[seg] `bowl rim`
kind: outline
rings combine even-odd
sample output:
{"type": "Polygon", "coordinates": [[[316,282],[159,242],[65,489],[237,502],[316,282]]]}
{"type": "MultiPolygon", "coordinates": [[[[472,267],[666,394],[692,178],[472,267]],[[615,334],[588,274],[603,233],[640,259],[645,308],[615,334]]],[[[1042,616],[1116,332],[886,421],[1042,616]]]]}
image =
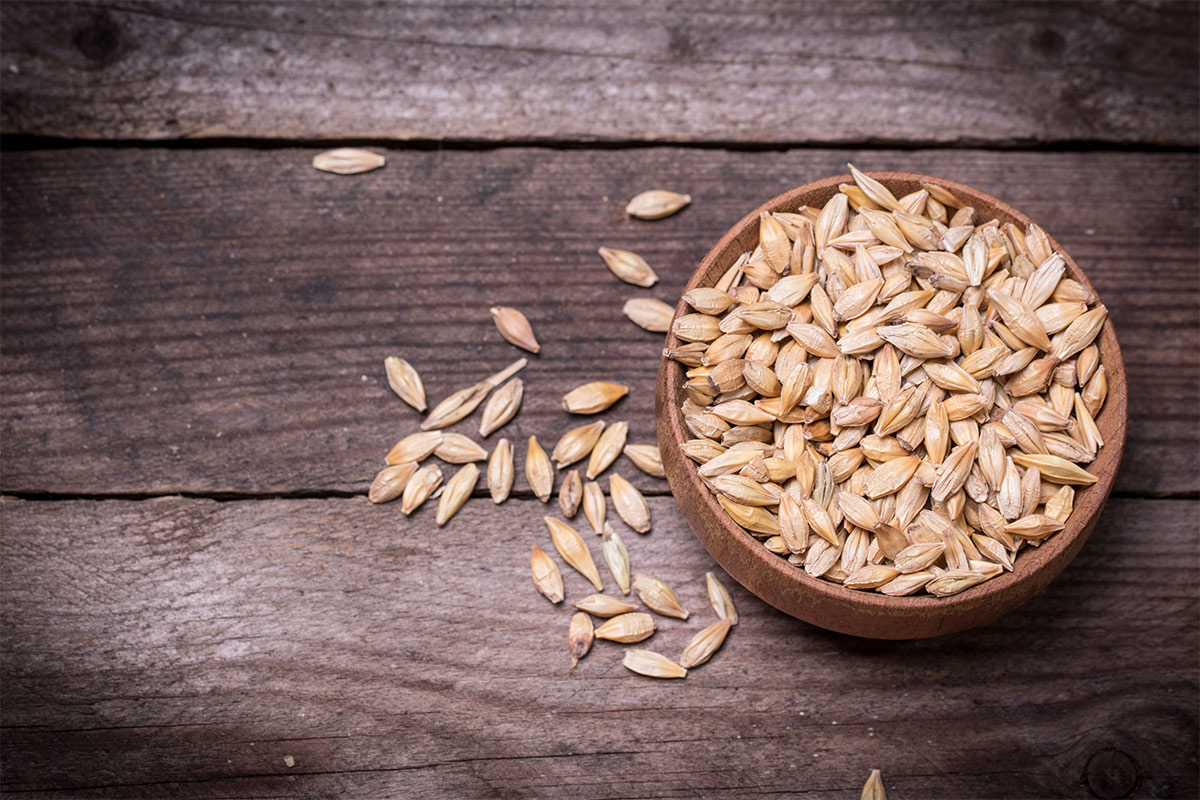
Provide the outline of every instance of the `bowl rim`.
{"type": "MultiPolygon", "coordinates": [[[[847,589],[840,584],[814,577],[764,548],[759,540],[734,523],[700,479],[695,462],[679,453],[686,475],[710,515],[734,542],[783,581],[795,584],[799,591],[815,593],[834,605],[852,606],[868,613],[889,614],[898,611],[947,613],[984,607],[1038,573],[1089,533],[1112,488],[1124,447],[1127,423],[1127,393],[1123,360],[1110,314],[1097,338],[1109,383],[1107,398],[1096,420],[1115,421],[1113,431],[1089,467],[1096,467],[1097,483],[1086,487],[1077,487],[1074,508],[1065,528],[1036,547],[1025,548],[1014,569],[952,596],[942,598],[926,595],[890,596],[874,592],[847,589]]],[[[682,295],[704,284],[718,262],[750,228],[757,226],[760,214],[797,208],[804,196],[854,183],[851,174],[841,174],[806,183],[766,201],[731,227],[701,260],[682,291],[672,320],[691,312],[682,295]]],[[[969,185],[921,173],[886,171],[864,173],[886,185],[898,182],[939,185],[967,202],[991,204],[1001,222],[1012,221],[1025,229],[1033,220],[998,198],[969,185]]],[[[678,448],[687,438],[679,405],[685,368],[664,355],[660,363],[666,396],[660,397],[670,435],[678,448]]],[[[1102,303],[1102,298],[1069,253],[1047,232],[1052,249],[1063,257],[1069,276],[1083,284],[1102,303]]],[[[671,328],[666,335],[665,349],[681,344],[671,328]]],[[[729,258],[725,270],[740,253],[729,258]]]]}

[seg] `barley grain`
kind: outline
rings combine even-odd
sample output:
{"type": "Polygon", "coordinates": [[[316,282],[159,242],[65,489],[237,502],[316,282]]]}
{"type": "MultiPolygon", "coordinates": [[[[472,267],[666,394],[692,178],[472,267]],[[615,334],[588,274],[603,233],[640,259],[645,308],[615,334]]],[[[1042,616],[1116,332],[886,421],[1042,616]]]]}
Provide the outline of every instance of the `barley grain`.
{"type": "Polygon", "coordinates": [[[560,509],[566,518],[573,518],[578,511],[583,493],[582,484],[578,470],[572,470],[564,480],[559,489],[558,500],[560,509]]]}
{"type": "Polygon", "coordinates": [[[386,357],[385,362],[385,371],[389,387],[405,402],[421,413],[427,409],[424,385],[417,370],[406,360],[396,357],[386,357]]]}
{"type": "Polygon", "coordinates": [[[1046,454],[1032,454],[1018,453],[1013,456],[1013,461],[1023,467],[1037,467],[1040,471],[1042,478],[1053,483],[1080,485],[1090,485],[1095,483],[1098,478],[1062,457],[1046,454]]]}
{"type": "Polygon", "coordinates": [[[653,477],[662,478],[666,477],[658,445],[632,444],[627,444],[624,448],[623,452],[634,464],[640,470],[653,477]]]}
{"type": "Polygon", "coordinates": [[[509,496],[514,480],[514,469],[512,447],[507,439],[502,438],[497,443],[489,460],[487,474],[487,482],[490,494],[495,504],[500,504],[509,496]]]}
{"type": "Polygon", "coordinates": [[[447,433],[442,435],[442,440],[434,450],[433,455],[440,459],[449,463],[463,464],[487,459],[487,452],[477,443],[462,434],[452,433],[447,433]]]}
{"type": "Polygon", "coordinates": [[[699,666],[707,662],[720,648],[724,642],[733,624],[726,620],[720,620],[700,631],[691,639],[681,654],[679,661],[680,666],[689,669],[699,666]]]}
{"type": "Polygon", "coordinates": [[[444,434],[437,431],[415,433],[404,437],[394,445],[385,458],[387,465],[394,465],[409,462],[419,462],[430,456],[443,440],[444,434]]]}
{"type": "Polygon", "coordinates": [[[410,515],[428,499],[442,482],[442,473],[439,467],[435,464],[420,468],[408,481],[403,491],[401,505],[401,511],[406,516],[410,515]]]}
{"type": "Polygon", "coordinates": [[[615,472],[610,478],[610,492],[616,512],[626,524],[639,533],[648,533],[651,527],[650,514],[649,508],[643,495],[631,484],[620,475],[615,472]]]}
{"type": "Polygon", "coordinates": [[[553,604],[561,603],[564,597],[562,579],[558,568],[550,557],[539,547],[535,545],[531,547],[531,571],[535,587],[553,604]]]}
{"type": "Polygon", "coordinates": [[[582,537],[572,526],[548,516],[543,519],[548,528],[556,549],[564,560],[592,583],[597,592],[604,590],[599,574],[591,555],[582,537]]]}
{"type": "Polygon", "coordinates": [[[631,284],[645,288],[653,285],[658,282],[658,277],[646,261],[636,253],[626,250],[601,247],[598,252],[612,273],[621,280],[631,284]]]}
{"type": "Polygon", "coordinates": [[[608,618],[636,611],[637,605],[612,596],[604,594],[594,594],[574,603],[576,608],[597,617],[608,618]]]}
{"type": "Polygon", "coordinates": [[[480,428],[480,435],[485,438],[505,425],[515,417],[520,407],[523,397],[524,382],[518,378],[513,378],[493,393],[486,404],[482,413],[480,428]]]}
{"type": "Polygon", "coordinates": [[[563,407],[567,412],[577,414],[593,414],[606,410],[628,393],[628,387],[616,383],[599,381],[581,385],[563,396],[563,407]]]}
{"type": "Polygon", "coordinates": [[[900,575],[900,570],[884,565],[865,564],[847,576],[843,583],[846,588],[857,589],[873,589],[881,587],[900,575]]]}
{"type": "Polygon", "coordinates": [[[606,424],[603,420],[574,428],[562,436],[553,449],[551,457],[557,468],[561,469],[586,457],[592,452],[606,424]]]}
{"type": "Polygon", "coordinates": [[[399,497],[408,482],[416,472],[419,465],[413,461],[409,461],[385,467],[377,474],[370,487],[368,494],[369,501],[377,504],[389,502],[399,497]]]}
{"type": "Polygon", "coordinates": [[[722,620],[728,621],[732,625],[736,625],[738,621],[738,615],[730,594],[727,589],[712,572],[706,572],[706,587],[711,606],[718,617],[722,620]]]}
{"type": "Polygon", "coordinates": [[[880,770],[874,769],[870,771],[869,776],[862,789],[860,795],[860,800],[887,800],[887,798],[882,781],[880,770]]]}
{"type": "Polygon", "coordinates": [[[540,348],[529,321],[523,313],[514,308],[498,306],[489,309],[495,324],[504,339],[515,346],[533,353],[538,353],[540,348]]]}
{"type": "Polygon", "coordinates": [[[578,612],[572,616],[568,631],[568,646],[571,659],[571,667],[574,668],[580,659],[584,657],[590,650],[594,637],[594,629],[591,619],[586,613],[578,612]]]}
{"type": "Polygon", "coordinates": [[[622,664],[628,669],[636,673],[649,677],[664,679],[685,678],[688,670],[654,651],[634,649],[626,652],[622,664]]]}
{"type": "Polygon", "coordinates": [[[925,589],[931,594],[940,597],[949,596],[961,592],[986,580],[987,576],[979,572],[959,569],[951,569],[943,572],[925,585],[925,589]]]}
{"type": "Polygon", "coordinates": [[[604,531],[606,511],[606,502],[601,487],[593,481],[588,481],[583,488],[583,505],[585,516],[596,534],[600,534],[604,531]]]}
{"type": "Polygon", "coordinates": [[[544,503],[548,501],[552,491],[555,471],[550,459],[538,442],[536,436],[530,436],[528,441],[525,462],[525,474],[531,489],[539,500],[544,503]]]}
{"type": "Polygon", "coordinates": [[[671,588],[664,582],[655,578],[640,574],[633,574],[633,589],[645,605],[653,611],[663,615],[686,620],[690,614],[684,608],[671,588]]]}
{"type": "Polygon", "coordinates": [[[624,303],[623,310],[624,315],[637,325],[647,331],[658,333],[664,333],[670,330],[674,309],[662,301],[651,298],[631,298],[624,303]]]}
{"type": "Polygon", "coordinates": [[[653,635],[656,629],[656,623],[651,615],[643,612],[629,612],[612,617],[595,629],[595,637],[624,644],[643,641],[653,635]]]}
{"type": "Polygon", "coordinates": [[[364,149],[356,148],[338,148],[315,155],[312,162],[313,167],[319,170],[344,175],[350,175],[368,172],[383,167],[386,162],[385,156],[364,149]]]}
{"type": "Polygon", "coordinates": [[[611,525],[604,525],[603,554],[609,570],[624,595],[629,595],[631,588],[631,564],[628,552],[619,534],[611,529],[611,525]]]}
{"type": "Polygon", "coordinates": [[[586,476],[589,480],[593,480],[613,463],[619,456],[626,443],[628,428],[628,423],[621,421],[608,426],[599,436],[595,443],[594,448],[589,448],[590,456],[586,472],[586,476]]]}
{"type": "Polygon", "coordinates": [[[436,524],[440,527],[445,525],[447,521],[457,513],[469,498],[476,484],[479,474],[479,468],[473,463],[467,463],[447,482],[440,498],[436,516],[436,524]]]}
{"type": "Polygon", "coordinates": [[[628,203],[625,210],[628,215],[647,220],[657,220],[674,214],[686,206],[692,201],[690,195],[677,193],[665,190],[650,190],[635,195],[628,203]]]}

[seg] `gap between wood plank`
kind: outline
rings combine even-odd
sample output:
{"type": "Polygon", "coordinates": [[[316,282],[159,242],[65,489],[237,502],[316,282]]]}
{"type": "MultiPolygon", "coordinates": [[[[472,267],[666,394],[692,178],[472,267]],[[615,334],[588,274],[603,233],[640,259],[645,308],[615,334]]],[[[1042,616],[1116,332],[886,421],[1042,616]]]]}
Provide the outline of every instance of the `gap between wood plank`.
{"type": "Polygon", "coordinates": [[[239,148],[257,150],[342,146],[387,148],[392,150],[481,152],[534,147],[552,150],[638,150],[669,147],[696,150],[721,150],[733,152],[755,152],[801,150],[894,150],[905,151],[928,150],[977,150],[1003,152],[1055,153],[1060,152],[1195,153],[1195,146],[1160,144],[1148,142],[1125,143],[1088,139],[1070,139],[1043,141],[1019,139],[997,141],[965,138],[950,143],[932,140],[894,140],[881,136],[853,142],[829,140],[767,140],[750,142],[737,140],[600,140],[517,137],[501,140],[462,138],[431,139],[359,138],[294,138],[214,137],[190,139],[97,139],[9,134],[0,136],[0,150],[17,152],[82,148],[141,148],[195,150],[239,148]]]}
{"type": "MultiPolygon", "coordinates": [[[[340,499],[359,497],[367,497],[367,491],[327,490],[294,490],[281,492],[200,492],[192,491],[128,493],[114,492],[85,493],[44,491],[16,491],[0,492],[0,501],[8,499],[38,502],[79,501],[101,501],[114,500],[135,502],[165,498],[203,499],[218,502],[277,500],[340,499]]],[[[530,489],[512,489],[509,499],[531,500],[536,498],[530,489]]],[[[670,489],[639,489],[645,497],[663,497],[671,495],[670,489]]],[[[485,486],[472,491],[471,498],[491,498],[485,486]]],[[[558,508],[555,502],[546,502],[548,507],[558,508]]],[[[609,492],[604,492],[605,497],[609,497],[609,492]]]]}
{"type": "MultiPolygon", "coordinates": [[[[297,490],[285,492],[189,492],[101,493],[41,492],[0,492],[0,500],[18,500],[36,502],[97,501],[115,500],[135,502],[166,498],[202,499],[217,502],[257,501],[266,500],[341,499],[367,496],[367,491],[318,490],[297,490]]],[[[1156,493],[1133,491],[1111,491],[1109,499],[1132,499],[1189,501],[1200,500],[1200,490],[1156,493]]],[[[641,493],[647,497],[664,497],[672,495],[669,489],[641,489],[641,493]]],[[[513,490],[510,499],[533,500],[535,496],[530,490],[513,490]]],[[[485,488],[475,490],[470,498],[490,498],[485,488]]],[[[547,507],[558,507],[552,503],[547,503],[547,507]]]]}

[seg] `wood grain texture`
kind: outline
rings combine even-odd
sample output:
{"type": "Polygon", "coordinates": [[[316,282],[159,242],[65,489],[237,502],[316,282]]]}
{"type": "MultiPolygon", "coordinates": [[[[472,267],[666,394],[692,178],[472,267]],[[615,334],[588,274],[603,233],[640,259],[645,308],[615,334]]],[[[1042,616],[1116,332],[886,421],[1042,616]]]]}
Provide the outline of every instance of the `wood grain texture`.
{"type": "Polygon", "coordinates": [[[6,3],[4,11],[0,128],[4,133],[96,139],[164,139],[218,137],[616,141],[1030,143],[1073,141],[1197,145],[1199,12],[1192,3],[691,3],[684,14],[668,3],[584,4],[395,3],[330,5],[258,3],[6,3]]]}
{"type": "MultiPolygon", "coordinates": [[[[1200,275],[1197,271],[1196,158],[1191,155],[805,151],[746,153],[657,148],[621,152],[533,149],[487,152],[391,152],[385,170],[349,178],[316,172],[309,165],[313,151],[97,149],[6,154],[2,185],[4,289],[0,302],[1,431],[6,444],[0,483],[7,492],[111,493],[364,491],[390,446],[420,421],[385,385],[384,356],[401,353],[420,369],[434,402],[526,355],[501,340],[486,309],[499,303],[528,313],[544,349],[527,367],[524,409],[500,434],[520,443],[533,433],[548,446],[581,420],[560,410],[562,392],[586,380],[611,379],[631,385],[631,394],[603,417],[630,422],[630,442],[655,441],[653,392],[661,340],[621,317],[622,302],[632,296],[656,296],[673,304],[695,265],[724,231],[755,205],[787,188],[843,170],[847,158],[864,168],[895,167],[956,179],[998,196],[1042,223],[1087,272],[1109,308],[1122,345],[1131,387],[1129,440],[1117,492],[1193,493],[1200,482],[1200,442],[1194,401],[1200,392],[1200,275]],[[689,191],[696,202],[677,216],[651,224],[622,218],[627,197],[651,184],[689,191]],[[594,252],[600,244],[634,249],[648,258],[663,280],[649,291],[617,282],[594,252]]],[[[637,475],[639,487],[661,491],[665,483],[637,475]]],[[[454,428],[477,434],[478,414],[454,428]]]]}
{"type": "MultiPolygon", "coordinates": [[[[623,670],[620,646],[600,641],[574,671],[568,669],[565,634],[570,612],[537,596],[528,574],[529,545],[550,543],[535,501],[470,502],[446,529],[434,529],[430,507],[405,522],[395,506],[370,507],[363,498],[237,502],[169,498],[145,501],[0,501],[0,585],[3,789],[15,797],[382,797],[733,797],[792,792],[820,799],[853,797],[870,768],[882,768],[890,798],[1096,796],[1195,797],[1197,732],[1197,501],[1113,499],[1083,553],[1045,592],[1019,610],[978,630],[940,639],[887,644],[827,633],[777,613],[729,582],[741,619],[721,653],[682,682],[654,682],[623,670]]],[[[653,498],[654,530],[644,537],[622,528],[635,567],[671,583],[693,616],[689,622],[665,619],[647,645],[676,656],[693,632],[714,619],[705,599],[703,573],[713,565],[669,498],[653,498]]],[[[592,591],[584,578],[563,566],[568,603],[592,591]]]]}

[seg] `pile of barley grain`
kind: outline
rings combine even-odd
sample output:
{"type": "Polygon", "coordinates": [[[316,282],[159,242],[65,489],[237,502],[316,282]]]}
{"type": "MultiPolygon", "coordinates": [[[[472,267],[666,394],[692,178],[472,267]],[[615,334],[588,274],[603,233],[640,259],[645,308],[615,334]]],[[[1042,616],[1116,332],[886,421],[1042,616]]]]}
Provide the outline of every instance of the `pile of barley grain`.
{"type": "MultiPolygon", "coordinates": [[[[758,248],[741,256],[713,287],[692,290],[683,297],[694,312],[673,321],[673,308],[660,300],[636,296],[624,303],[623,314],[648,332],[673,332],[684,344],[663,352],[687,368],[681,411],[692,438],[680,446],[732,520],[806,573],[856,589],[894,595],[953,595],[1012,569],[1021,548],[1037,546],[1064,526],[1073,509],[1074,486],[1096,482],[1084,468],[1104,444],[1094,420],[1105,400],[1108,383],[1095,341],[1107,314],[1085,287],[1065,276],[1065,265],[1042,230],[975,220],[975,210],[936,184],[900,198],[850,165],[854,180],[821,207],[760,216],[758,248]]],[[[523,359],[437,403],[417,431],[394,445],[368,494],[375,504],[399,498],[406,516],[436,497],[438,526],[445,525],[471,496],[485,460],[487,488],[495,504],[506,500],[514,480],[514,447],[502,437],[490,453],[466,435],[441,432],[484,405],[479,433],[484,440],[516,417],[523,398],[523,359]],[[430,455],[461,467],[444,485],[440,467],[420,464],[430,455]]],[[[570,520],[581,506],[592,529],[603,537],[602,557],[624,596],[633,589],[649,611],[685,620],[689,615],[668,585],[632,571],[627,547],[606,519],[606,499],[597,478],[624,453],[639,470],[665,478],[657,446],[626,443],[628,424],[597,421],[566,432],[548,456],[534,435],[528,439],[523,469],[534,495],[548,503],[557,471],[586,459],[585,480],[573,469],[558,485],[558,508],[570,520]]],[[[573,666],[597,637],[623,643],[642,642],[656,631],[655,619],[621,597],[597,593],[576,602],[567,637],[573,666]]],[[[624,666],[651,677],[681,677],[718,651],[737,616],[727,589],[709,572],[706,585],[718,621],[696,634],[677,662],[647,650],[628,650],[624,666]]],[[[600,575],[583,537],[566,522],[546,516],[554,550],[602,592],[600,575]]],[[[627,386],[599,380],[565,394],[563,409],[572,414],[600,414],[627,394],[627,386]]],[[[650,531],[649,506],[635,486],[613,472],[608,489],[619,518],[640,534],[650,531]]],[[[617,279],[644,288],[659,280],[647,261],[631,251],[602,247],[598,252],[617,279]]],[[[406,360],[391,357],[384,362],[389,385],[408,405],[425,412],[425,393],[419,374],[406,360]]],[[[497,306],[490,311],[501,336],[513,345],[537,354],[541,350],[528,319],[517,309],[497,306]]],[[[626,213],[644,219],[668,217],[691,202],[687,195],[651,190],[631,199],[626,213]]],[[[544,549],[534,546],[530,564],[535,587],[555,605],[564,601],[561,573],[544,549]]],[[[324,168],[360,172],[383,165],[381,157],[345,151],[324,168]]]]}
{"type": "Polygon", "coordinates": [[[1104,403],[1108,383],[1095,341],[1107,313],[1085,286],[1064,276],[1065,264],[1040,228],[975,220],[975,211],[943,187],[930,184],[901,198],[850,165],[855,184],[846,184],[823,206],[760,216],[758,248],[742,254],[713,287],[693,289],[683,297],[694,312],[674,320],[673,333],[685,343],[664,353],[687,367],[681,410],[691,438],[681,448],[732,520],[806,573],[855,589],[898,595],[952,595],[1011,570],[1022,548],[1036,547],[1064,527],[1073,509],[1074,487],[1097,481],[1081,464],[1092,462],[1103,442],[1094,418],[1104,403]]]}
{"type": "MultiPolygon", "coordinates": [[[[401,513],[412,514],[428,499],[437,498],[436,525],[445,525],[470,498],[480,476],[475,462],[487,461],[486,483],[494,504],[506,501],[514,481],[513,447],[502,437],[490,453],[466,435],[441,431],[469,417],[485,401],[478,433],[483,440],[516,418],[523,396],[523,381],[515,376],[528,363],[522,358],[500,372],[448,396],[430,411],[418,431],[404,437],[391,448],[367,495],[374,504],[401,498],[401,513]],[[430,456],[462,467],[443,485],[441,468],[435,464],[421,465],[430,456]]],[[[628,548],[606,518],[606,497],[597,479],[623,454],[641,471],[660,479],[665,477],[657,445],[627,443],[628,423],[599,420],[567,431],[548,455],[534,436],[528,439],[523,468],[532,492],[545,504],[553,493],[557,471],[586,459],[586,484],[577,469],[568,472],[558,487],[558,507],[566,519],[574,518],[581,506],[593,531],[601,536],[604,563],[624,596],[633,591],[649,611],[686,621],[690,615],[669,585],[658,579],[633,572],[628,548]]],[[[591,583],[597,592],[577,602],[566,633],[572,666],[588,653],[595,637],[629,645],[647,640],[658,628],[654,617],[629,600],[603,592],[601,576],[585,540],[575,528],[563,521],[547,515],[544,519],[557,554],[591,583]],[[597,628],[591,617],[605,620],[597,628]]],[[[712,573],[705,574],[709,600],[719,620],[694,635],[677,662],[650,650],[629,649],[622,663],[632,671],[655,678],[683,678],[688,670],[707,662],[721,646],[738,618],[728,591],[712,573]]],[[[604,412],[628,393],[626,385],[598,380],[577,387],[563,397],[562,406],[567,413],[586,415],[604,412]]],[[[615,471],[609,476],[609,494],[618,517],[637,533],[650,532],[650,509],[642,493],[615,471]]],[[[426,411],[425,389],[417,369],[401,358],[385,359],[387,382],[397,395],[418,411],[426,411]]],[[[515,346],[536,354],[541,349],[528,319],[517,309],[496,306],[490,311],[501,337],[515,346]]],[[[617,278],[641,287],[653,286],[659,279],[645,261],[630,251],[600,248],[600,254],[617,278]]],[[[556,605],[564,600],[563,580],[557,564],[540,546],[531,547],[530,567],[536,589],[556,605]]],[[[656,190],[636,196],[626,209],[630,215],[652,220],[667,216],[691,201],[687,196],[656,190]]],[[[665,333],[674,312],[662,301],[646,298],[632,298],[625,304],[625,313],[644,328],[665,333]]],[[[379,159],[346,151],[333,161],[341,169],[351,169],[345,165],[380,166],[379,159]]]]}

